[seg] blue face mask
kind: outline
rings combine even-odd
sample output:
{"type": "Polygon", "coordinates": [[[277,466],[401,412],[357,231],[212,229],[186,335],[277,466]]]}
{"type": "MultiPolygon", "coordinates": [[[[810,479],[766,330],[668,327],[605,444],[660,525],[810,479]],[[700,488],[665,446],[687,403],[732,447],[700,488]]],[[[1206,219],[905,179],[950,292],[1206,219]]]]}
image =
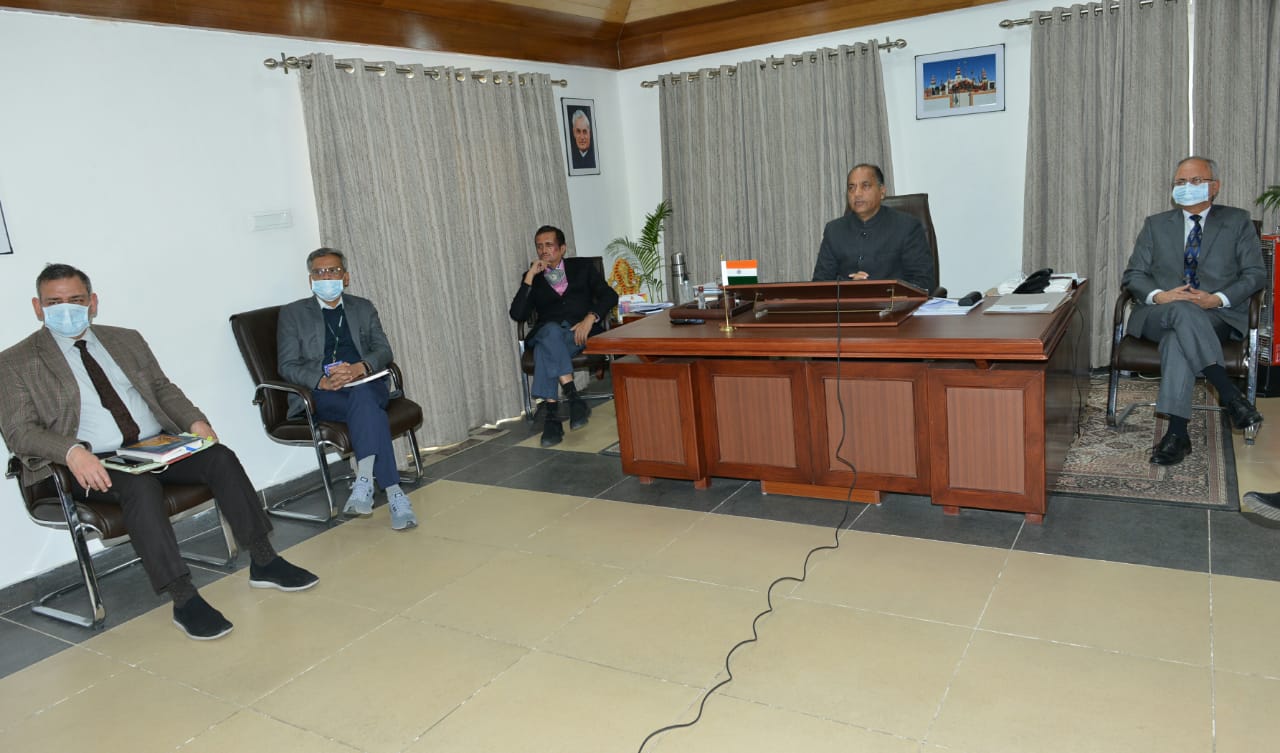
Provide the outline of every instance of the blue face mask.
{"type": "Polygon", "coordinates": [[[344,286],[342,279],[321,279],[311,281],[312,292],[323,301],[328,302],[332,302],[338,299],[342,295],[344,286]]]}
{"type": "Polygon", "coordinates": [[[44,324],[53,332],[59,335],[70,338],[76,337],[84,332],[90,325],[89,306],[67,303],[62,303],[43,308],[44,324]]]}
{"type": "Polygon", "coordinates": [[[1174,201],[1180,206],[1193,206],[1209,200],[1209,180],[1196,185],[1191,183],[1175,186],[1171,194],[1174,201]]]}

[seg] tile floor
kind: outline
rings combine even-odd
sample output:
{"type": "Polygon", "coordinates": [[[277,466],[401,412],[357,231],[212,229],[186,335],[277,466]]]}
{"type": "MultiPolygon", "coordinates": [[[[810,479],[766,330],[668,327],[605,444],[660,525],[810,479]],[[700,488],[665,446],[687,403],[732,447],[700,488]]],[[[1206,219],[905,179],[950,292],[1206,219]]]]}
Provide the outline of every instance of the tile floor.
{"type": "MultiPolygon", "coordinates": [[[[532,430],[519,424],[509,434],[432,464],[413,498],[422,526],[405,534],[390,531],[385,510],[330,528],[277,521],[276,543],[323,578],[317,589],[296,595],[249,589],[245,568],[231,574],[200,568],[201,591],[237,624],[230,637],[205,644],[183,639],[136,567],[107,580],[108,630],[93,635],[34,616],[11,588],[0,601],[0,750],[27,753],[69,750],[339,752],[637,751],[653,730],[694,719],[705,689],[725,679],[725,653],[751,633],[774,579],[799,575],[809,549],[830,544],[840,523],[840,547],[812,555],[806,581],[783,580],[772,587],[773,612],[757,621],[758,639],[733,653],[733,680],[709,698],[699,723],[650,738],[645,752],[866,751],[872,753],[1137,752],[1258,753],[1280,740],[1280,649],[1272,638],[1280,617],[1280,534],[1231,513],[1055,497],[1044,526],[1027,526],[1019,516],[977,510],[945,517],[924,498],[893,495],[874,508],[762,494],[758,484],[719,478],[704,492],[671,480],[645,486],[623,475],[616,458],[599,455],[594,435],[560,451],[527,446],[532,430]],[[145,708],[145,729],[119,724],[145,708]]],[[[1236,439],[1240,489],[1277,490],[1277,433],[1264,430],[1253,448],[1236,439]]],[[[1280,400],[1261,401],[1271,423],[1280,425],[1280,400]]]]}

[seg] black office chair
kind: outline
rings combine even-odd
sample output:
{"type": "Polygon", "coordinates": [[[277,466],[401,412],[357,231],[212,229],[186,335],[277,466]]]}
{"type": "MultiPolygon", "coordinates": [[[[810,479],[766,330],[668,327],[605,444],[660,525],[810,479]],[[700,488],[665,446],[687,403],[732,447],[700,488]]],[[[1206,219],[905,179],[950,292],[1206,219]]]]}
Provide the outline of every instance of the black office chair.
{"type": "MultiPolygon", "coordinates": [[[[99,578],[119,571],[139,561],[137,557],[100,573],[96,571],[87,543],[90,539],[99,539],[105,547],[113,547],[130,541],[122,509],[116,503],[73,499],[70,492],[72,480],[69,470],[61,464],[50,464],[51,475],[31,482],[18,457],[10,456],[5,476],[17,481],[30,521],[45,528],[67,530],[70,535],[82,579],[38,597],[32,602],[32,611],[43,616],[87,628],[102,629],[107,614],[99,586],[99,578]],[[88,617],[48,606],[49,601],[80,589],[85,588],[90,613],[88,617]]],[[[182,557],[190,561],[230,568],[238,554],[238,548],[228,524],[217,510],[210,489],[202,485],[166,484],[164,502],[170,521],[178,521],[212,508],[218,517],[226,545],[227,557],[223,559],[182,551],[182,557]]]]}
{"type": "MultiPolygon", "coordinates": [[[[883,197],[882,204],[915,217],[921,221],[932,253],[935,277],[940,282],[940,268],[938,247],[936,235],[931,217],[927,192],[883,197]]],[[[947,297],[947,289],[939,284],[930,294],[935,297],[947,297]]]]}
{"type": "MultiPolygon", "coordinates": [[[[524,346],[527,333],[537,322],[537,315],[535,310],[527,320],[517,323],[517,334],[520,351],[521,386],[526,420],[532,421],[535,413],[531,388],[535,364],[532,350],[524,346]]],[[[610,365],[609,355],[589,354],[581,352],[572,359],[573,371],[588,371],[598,380],[602,380],[610,365]]],[[[585,399],[609,400],[613,398],[612,392],[593,392],[584,390],[580,395],[585,399]]],[[[603,279],[604,277],[604,266],[602,257],[578,257],[592,262],[603,279]]],[[[606,317],[601,325],[607,330],[610,326],[610,317],[606,317]]],[[[525,273],[528,269],[522,269],[521,274],[525,273]]]]}
{"type": "MultiPolygon", "coordinates": [[[[328,524],[337,516],[340,508],[334,496],[333,482],[355,478],[353,473],[335,479],[330,476],[326,454],[333,450],[347,459],[353,451],[345,422],[321,421],[315,417],[310,388],[284,381],[278,372],[277,327],[280,306],[273,306],[232,315],[230,319],[232,330],[246,365],[256,386],[253,403],[258,406],[264,429],[271,439],[282,444],[311,447],[315,450],[328,505],[328,516],[319,516],[287,509],[286,505],[311,492],[314,487],[267,506],[268,513],[281,517],[328,524]],[[305,416],[289,418],[288,397],[295,394],[304,402],[305,416]]],[[[419,405],[403,396],[401,372],[395,363],[389,364],[393,385],[392,398],[386,406],[392,437],[409,435],[415,471],[414,481],[423,477],[421,456],[415,430],[423,424],[423,413],[419,405]]]]}

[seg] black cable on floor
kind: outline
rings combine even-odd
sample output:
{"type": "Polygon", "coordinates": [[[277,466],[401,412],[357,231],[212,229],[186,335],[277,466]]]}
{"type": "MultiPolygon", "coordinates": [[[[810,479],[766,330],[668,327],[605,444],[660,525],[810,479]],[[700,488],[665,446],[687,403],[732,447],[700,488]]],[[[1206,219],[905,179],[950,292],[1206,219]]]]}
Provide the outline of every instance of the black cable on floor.
{"type": "Polygon", "coordinates": [[[740,647],[759,641],[758,622],[773,611],[772,592],[775,586],[786,581],[793,581],[798,584],[806,581],[811,558],[816,552],[839,549],[840,543],[840,533],[847,521],[852,504],[852,496],[857,480],[857,469],[851,461],[841,456],[847,433],[846,415],[840,384],[840,373],[842,357],[841,347],[842,343],[840,307],[840,282],[837,280],[835,301],[836,319],[836,396],[840,411],[841,427],[841,437],[835,452],[836,459],[848,466],[853,475],[846,498],[844,512],[834,531],[834,544],[818,546],[810,550],[803,561],[801,577],[782,576],[772,581],[766,591],[767,608],[756,615],[752,622],[752,637],[743,640],[734,645],[725,656],[724,666],[727,677],[707,690],[702,696],[696,717],[688,722],[669,725],[653,731],[640,744],[637,753],[643,753],[645,747],[650,740],[664,733],[678,729],[692,727],[701,719],[709,697],[722,687],[732,682],[734,678],[730,665],[731,658],[740,647]]]}

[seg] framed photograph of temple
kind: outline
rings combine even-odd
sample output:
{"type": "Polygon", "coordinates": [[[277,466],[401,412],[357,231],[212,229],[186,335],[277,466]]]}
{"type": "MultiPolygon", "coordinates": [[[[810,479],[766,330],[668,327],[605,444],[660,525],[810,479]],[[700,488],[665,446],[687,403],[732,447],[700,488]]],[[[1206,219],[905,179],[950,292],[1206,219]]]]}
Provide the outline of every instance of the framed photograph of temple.
{"type": "Polygon", "coordinates": [[[1005,110],[1004,44],[916,56],[916,119],[922,119],[1001,111],[1005,110]]]}
{"type": "Polygon", "coordinates": [[[594,101],[586,99],[560,98],[565,129],[568,172],[568,176],[591,175],[599,175],[600,171],[596,123],[594,115],[594,101]]]}

